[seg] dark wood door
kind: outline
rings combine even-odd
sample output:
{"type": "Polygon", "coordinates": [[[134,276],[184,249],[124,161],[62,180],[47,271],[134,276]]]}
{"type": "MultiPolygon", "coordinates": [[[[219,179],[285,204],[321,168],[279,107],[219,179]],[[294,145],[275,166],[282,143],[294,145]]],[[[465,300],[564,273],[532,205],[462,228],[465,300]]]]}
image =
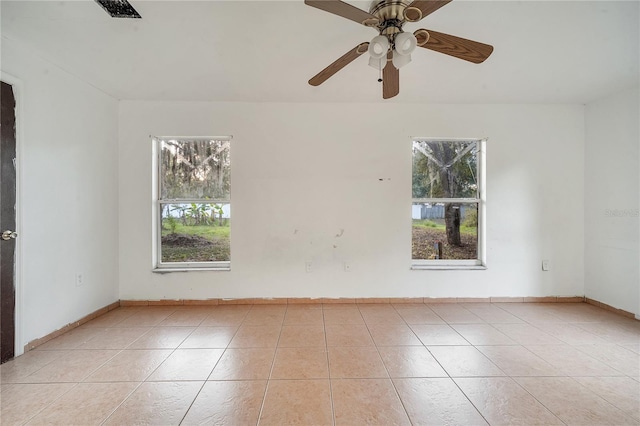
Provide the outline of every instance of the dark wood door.
{"type": "Polygon", "coordinates": [[[16,166],[15,98],[11,85],[1,82],[0,101],[1,106],[0,115],[0,266],[0,364],[14,357],[15,345],[15,281],[14,277],[15,269],[15,234],[10,234],[16,230],[16,166]]]}

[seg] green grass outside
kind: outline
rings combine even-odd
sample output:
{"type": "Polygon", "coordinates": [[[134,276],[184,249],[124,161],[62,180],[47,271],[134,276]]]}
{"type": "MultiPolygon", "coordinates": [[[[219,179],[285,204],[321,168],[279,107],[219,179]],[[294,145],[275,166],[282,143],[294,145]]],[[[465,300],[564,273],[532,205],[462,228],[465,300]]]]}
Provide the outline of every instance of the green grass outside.
{"type": "MultiPolygon", "coordinates": [[[[186,226],[180,222],[177,223],[175,233],[179,234],[196,235],[213,240],[221,238],[229,238],[230,234],[230,223],[229,219],[225,219],[226,223],[222,226],[217,225],[202,225],[186,226]]],[[[170,227],[165,218],[163,219],[162,234],[164,236],[171,233],[170,227]]]]}
{"type": "MultiPolygon", "coordinates": [[[[208,247],[172,246],[163,244],[162,251],[162,262],[197,262],[220,261],[230,261],[230,222],[227,218],[222,226],[217,225],[202,225],[186,226],[180,222],[176,223],[174,233],[179,235],[196,236],[210,240],[214,243],[208,247]]],[[[172,234],[169,224],[163,218],[162,237],[172,234]]]]}
{"type": "MultiPolygon", "coordinates": [[[[438,222],[426,219],[422,220],[417,220],[413,219],[413,227],[422,228],[430,228],[441,231],[446,232],[446,227],[444,223],[438,223],[438,222]]],[[[477,236],[477,227],[470,227],[462,225],[460,227],[460,233],[463,234],[477,236]]]]}

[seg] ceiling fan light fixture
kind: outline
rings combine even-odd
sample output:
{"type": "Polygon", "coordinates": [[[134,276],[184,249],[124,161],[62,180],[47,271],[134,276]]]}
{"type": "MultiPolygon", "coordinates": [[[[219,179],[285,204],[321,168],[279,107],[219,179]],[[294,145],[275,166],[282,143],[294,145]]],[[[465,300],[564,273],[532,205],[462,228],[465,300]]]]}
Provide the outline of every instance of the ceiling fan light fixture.
{"type": "Polygon", "coordinates": [[[393,66],[397,69],[399,69],[404,66],[411,62],[411,55],[409,54],[400,54],[394,49],[393,53],[392,62],[393,66]]]}
{"type": "Polygon", "coordinates": [[[380,35],[374,37],[369,44],[368,51],[372,59],[379,59],[385,57],[388,51],[390,43],[386,36],[380,35]]]}
{"type": "Polygon", "coordinates": [[[396,35],[394,41],[395,48],[394,51],[401,55],[409,55],[415,50],[417,43],[416,37],[411,33],[403,32],[396,35]]]}
{"type": "Polygon", "coordinates": [[[370,56],[368,65],[378,70],[382,70],[386,65],[387,61],[387,57],[375,58],[371,57],[370,56]]]}

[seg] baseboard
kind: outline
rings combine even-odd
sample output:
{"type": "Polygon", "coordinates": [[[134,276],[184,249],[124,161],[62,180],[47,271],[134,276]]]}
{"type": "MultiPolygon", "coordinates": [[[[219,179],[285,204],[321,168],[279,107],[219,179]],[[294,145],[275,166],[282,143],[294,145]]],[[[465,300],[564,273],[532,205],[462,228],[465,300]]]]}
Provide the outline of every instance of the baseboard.
{"type": "Polygon", "coordinates": [[[611,306],[599,301],[589,298],[585,298],[585,302],[592,305],[597,306],[606,310],[628,318],[635,319],[640,319],[636,314],[620,309],[611,306]]]}
{"type": "Polygon", "coordinates": [[[578,303],[585,302],[585,296],[548,296],[546,297],[499,297],[477,298],[434,298],[428,297],[406,298],[282,298],[249,298],[227,299],[205,299],[201,300],[187,299],[137,300],[120,300],[120,306],[124,307],[147,306],[199,306],[233,305],[256,304],[267,305],[272,304],[276,305],[289,304],[401,304],[419,303],[430,304],[455,303],[578,303]]]}
{"type": "Polygon", "coordinates": [[[45,343],[50,340],[55,338],[96,318],[116,308],[120,307],[120,301],[116,301],[83,317],[77,321],[70,323],[63,327],[43,337],[33,340],[25,345],[24,350],[25,353],[45,343]]]}

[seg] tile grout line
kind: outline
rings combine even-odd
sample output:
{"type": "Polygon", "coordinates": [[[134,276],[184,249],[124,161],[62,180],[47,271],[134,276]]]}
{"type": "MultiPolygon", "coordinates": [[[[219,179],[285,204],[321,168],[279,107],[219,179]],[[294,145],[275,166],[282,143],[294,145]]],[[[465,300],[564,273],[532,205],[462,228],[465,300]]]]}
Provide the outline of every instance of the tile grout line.
{"type": "MultiPolygon", "coordinates": [[[[568,424],[564,421],[549,408],[544,404],[536,397],[517,381],[514,377],[527,377],[525,376],[509,376],[507,377],[511,380],[519,387],[530,396],[554,417],[565,425],[567,425],[568,424]]],[[[543,376],[533,376],[537,378],[540,377],[545,377],[543,376]]]]}
{"type": "MultiPolygon", "coordinates": [[[[278,348],[283,326],[288,308],[288,305],[285,305],[285,311],[282,320],[280,324],[280,329],[276,343],[269,373],[267,379],[264,393],[257,420],[256,425],[260,424],[266,400],[266,398],[269,388],[273,371],[275,364],[275,360],[277,356],[278,348]]],[[[249,311],[250,312],[256,306],[255,303],[249,311]]]]}
{"type": "MultiPolygon", "coordinates": [[[[507,311],[501,307],[499,308],[515,316],[520,319],[525,323],[533,327],[537,330],[552,337],[565,344],[575,349],[596,361],[600,362],[616,371],[620,371],[609,364],[600,360],[581,350],[578,346],[582,345],[576,345],[570,344],[563,340],[559,339],[542,329],[537,326],[533,323],[528,321],[524,318],[522,318],[512,313],[507,311]]],[[[539,356],[533,352],[524,344],[519,345],[534,355],[539,356]]],[[[563,324],[575,324],[569,321],[563,320],[559,317],[562,321],[559,322],[563,324]]],[[[543,359],[546,362],[551,365],[550,363],[543,359]]],[[[582,330],[588,332],[588,330],[582,330]]],[[[594,336],[598,337],[600,336],[596,336],[594,333],[594,336]]],[[[596,322],[601,322],[600,320],[596,322]]]]}
{"type": "MultiPolygon", "coordinates": [[[[470,399],[468,395],[463,391],[455,380],[451,375],[444,367],[441,363],[429,349],[425,343],[416,335],[423,344],[423,346],[429,353],[435,361],[445,373],[447,377],[456,387],[476,411],[485,421],[489,425],[491,424],[481,411],[476,406],[470,399]]],[[[427,308],[432,312],[446,324],[459,334],[461,337],[471,345],[471,342],[470,342],[456,330],[443,318],[436,312],[429,307],[427,308]]],[[[415,331],[410,328],[415,335],[415,331]]]]}
{"type": "Polygon", "coordinates": [[[469,397],[461,388],[454,378],[451,378],[449,375],[449,378],[451,381],[471,405],[476,411],[484,420],[488,425],[492,425],[489,421],[485,416],[478,408],[469,397]]]}
{"type": "MultiPolygon", "coordinates": [[[[70,382],[75,384],[65,392],[61,394],[48,404],[43,407],[30,417],[24,422],[21,424],[25,425],[33,420],[41,413],[51,406],[65,395],[70,392],[80,384],[80,382],[70,382]]],[[[28,385],[48,384],[50,383],[24,383],[28,385]]],[[[56,384],[60,384],[62,382],[53,382],[56,384]]]]}
{"type": "MultiPolygon", "coordinates": [[[[225,347],[223,351],[207,376],[204,380],[200,388],[189,405],[187,409],[184,414],[180,420],[179,424],[183,423],[190,410],[204,388],[216,367],[222,358],[228,348],[229,345],[237,333],[248,312],[247,312],[240,322],[240,325],[236,329],[233,335],[225,347]]],[[[208,319],[211,313],[204,318],[200,322],[188,336],[186,337],[177,345],[176,350],[200,327],[201,327],[205,320],[208,319]]]]}
{"type": "MultiPolygon", "coordinates": [[[[117,405],[101,423],[102,426],[108,421],[119,408],[123,406],[136,391],[145,383],[147,383],[146,379],[147,379],[177,350],[178,344],[165,359],[143,379],[139,381],[137,386],[117,405]]],[[[139,339],[149,333],[154,329],[159,326],[162,321],[172,314],[170,314],[156,324],[150,327],[150,330],[140,336],[124,348],[120,353],[125,350],[139,339]]],[[[138,310],[139,313],[142,310],[138,310]]]]}
{"type": "MultiPolygon", "coordinates": [[[[489,424],[490,424],[484,416],[472,402],[464,392],[460,388],[455,380],[451,377],[450,373],[446,370],[439,360],[435,357],[424,342],[417,336],[415,332],[406,321],[402,315],[400,315],[410,329],[422,344],[423,347],[427,350],[430,355],[434,360],[447,375],[447,378],[455,385],[474,408],[483,419],[489,424]]],[[[447,321],[442,318],[438,313],[434,311],[428,306],[427,307],[431,312],[443,321],[444,323],[452,328],[447,321]]],[[[396,387],[395,383],[392,381],[395,389],[396,387]]],[[[458,331],[454,329],[456,332],[458,331]]]]}
{"type": "Polygon", "coordinates": [[[333,396],[333,382],[331,376],[331,368],[329,354],[329,348],[327,338],[325,318],[324,310],[324,306],[322,303],[321,307],[322,319],[322,324],[324,337],[325,347],[325,355],[327,363],[327,370],[329,386],[329,396],[331,409],[332,423],[333,426],[336,426],[336,422],[335,407],[333,396]]]}
{"type": "MultiPolygon", "coordinates": [[[[109,414],[102,422],[101,425],[108,421],[108,420],[131,396],[136,391],[145,383],[156,383],[154,382],[148,382],[147,379],[164,364],[164,362],[179,349],[180,345],[192,335],[207,317],[204,317],[197,326],[182,326],[185,327],[193,327],[193,330],[186,336],[172,349],[170,354],[152,371],[142,380],[138,382],[138,384],[109,414]]],[[[177,312],[177,309],[174,309],[173,312],[168,315],[156,324],[150,327],[150,329],[145,333],[132,342],[119,353],[126,350],[137,341],[154,330],[169,326],[162,326],[161,324],[169,317],[177,312]]],[[[139,348],[137,349],[128,349],[131,350],[169,350],[172,348],[139,348]]],[[[184,415],[187,416],[188,408],[184,415]]],[[[136,311],[141,312],[142,308],[136,311]]],[[[198,391],[198,395],[202,388],[198,391]]],[[[203,385],[206,383],[206,379],[203,385]]],[[[195,401],[195,397],[192,402],[195,401]]]]}
{"type": "MultiPolygon", "coordinates": [[[[144,380],[138,381],[136,386],[124,397],[122,401],[113,408],[105,417],[100,423],[100,425],[105,424],[112,415],[119,409],[144,382],[144,380]]],[[[131,342],[116,354],[87,376],[85,379],[97,371],[118,355],[126,350],[130,346],[138,340],[152,331],[156,327],[155,325],[150,327],[147,331],[131,342]]],[[[110,328],[117,329],[116,325],[120,324],[127,319],[133,316],[136,312],[140,312],[140,310],[134,310],[132,314],[113,324],[110,328]]],[[[95,382],[98,383],[119,383],[117,382],[95,382]]],[[[85,383],[91,383],[90,381],[85,383]]]]}
{"type": "MultiPolygon", "coordinates": [[[[505,375],[504,377],[510,380],[522,389],[528,394],[543,407],[552,415],[558,420],[562,423],[566,425],[566,423],[547,407],[533,395],[528,391],[513,378],[519,376],[513,376],[509,375],[499,367],[490,359],[485,355],[475,345],[471,345],[476,349],[488,360],[505,375]]],[[[485,420],[489,423],[482,413],[478,410],[470,399],[459,386],[455,379],[452,379],[460,391],[464,394],[467,399],[476,409],[485,420]]],[[[537,355],[530,351],[522,344],[516,342],[519,346],[530,352],[537,357],[537,355]]],[[[523,318],[516,316],[518,318],[522,320],[525,324],[534,325],[531,324],[523,318]]],[[[499,308],[508,313],[515,316],[515,315],[499,307],[499,308]]],[[[543,362],[547,362],[541,358],[540,358],[543,362]]],[[[533,327],[539,330],[536,326],[533,327]]],[[[534,377],[540,377],[539,375],[534,377]]],[[[479,346],[483,346],[481,345],[476,345],[479,346]]]]}
{"type": "Polygon", "coordinates": [[[127,394],[119,404],[117,404],[115,408],[109,412],[107,416],[100,422],[100,425],[104,425],[109,419],[131,396],[134,393],[141,387],[144,382],[141,381],[127,394]]]}
{"type": "MultiPolygon", "coordinates": [[[[404,402],[400,396],[395,383],[392,378],[384,361],[380,353],[379,348],[370,330],[369,325],[362,314],[360,310],[360,306],[358,304],[358,310],[363,318],[363,320],[374,346],[387,375],[387,378],[391,384],[395,394],[403,409],[406,417],[410,424],[414,424],[404,402]]],[[[396,312],[405,324],[408,325],[402,316],[398,314],[396,309],[392,305],[391,307],[395,313],[396,312]]]]}

